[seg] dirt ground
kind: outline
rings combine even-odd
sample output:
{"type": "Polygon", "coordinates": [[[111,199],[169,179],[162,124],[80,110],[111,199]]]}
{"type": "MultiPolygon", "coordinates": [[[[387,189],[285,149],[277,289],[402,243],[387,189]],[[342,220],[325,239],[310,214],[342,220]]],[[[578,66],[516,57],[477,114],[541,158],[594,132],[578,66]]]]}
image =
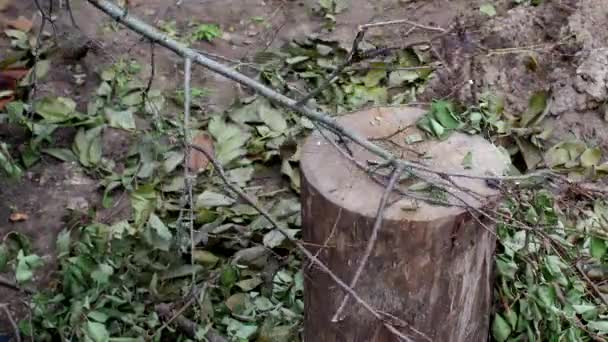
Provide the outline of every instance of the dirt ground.
{"type": "MultiPolygon", "coordinates": [[[[212,43],[197,43],[200,50],[235,60],[247,60],[258,50],[277,48],[293,39],[316,32],[325,38],[339,41],[345,48],[350,46],[358,25],[376,21],[407,18],[422,24],[454,29],[454,33],[441,40],[438,53],[448,67],[428,85],[428,98],[454,94],[467,103],[474,100],[482,91],[490,90],[506,96],[505,110],[514,115],[526,111],[529,95],[538,90],[549,90],[552,94],[549,123],[554,126],[558,139],[570,134],[595,143],[608,151],[608,107],[604,107],[608,100],[608,28],[605,24],[608,10],[604,0],[546,1],[538,7],[510,7],[511,1],[502,1],[496,6],[498,15],[490,19],[479,16],[479,1],[463,0],[350,0],[346,11],[338,15],[336,29],[328,33],[322,30],[323,20],[311,10],[317,4],[317,0],[185,0],[178,6],[175,1],[157,0],[133,1],[133,13],[149,23],[175,20],[178,28],[184,28],[192,21],[217,23],[224,29],[225,35],[212,43]],[[264,17],[271,25],[267,27],[252,24],[251,17],[264,17]],[[533,72],[527,66],[532,55],[537,62],[533,72]],[[480,45],[487,53],[472,56],[480,45]]],[[[42,161],[33,167],[19,183],[0,179],[0,237],[12,231],[22,232],[32,239],[36,252],[49,261],[46,270],[53,270],[55,236],[65,225],[63,219],[67,208],[100,208],[100,194],[95,180],[85,174],[75,165],[59,162],[43,156],[42,161]],[[8,218],[13,211],[25,212],[30,219],[17,223],[10,223],[8,218]]],[[[100,47],[81,62],[87,74],[85,87],[77,86],[72,79],[71,65],[57,60],[52,72],[42,85],[39,95],[50,94],[73,96],[82,107],[99,80],[99,72],[119,55],[127,53],[141,62],[149,70],[149,45],[127,29],[103,30],[111,23],[110,19],[84,1],[72,1],[75,19],[81,31],[71,26],[69,18],[64,12],[57,21],[60,34],[78,39],[94,39],[100,47]]],[[[235,84],[199,67],[193,73],[194,86],[209,88],[212,92],[205,106],[209,112],[221,112],[246,91],[235,84]]],[[[152,87],[173,91],[182,85],[182,66],[180,58],[160,48],[155,49],[156,76],[152,87]]],[[[404,27],[393,26],[371,32],[371,41],[378,45],[406,44],[420,38],[419,34],[404,35],[404,27]]],[[[130,143],[130,136],[110,131],[104,139],[104,150],[120,155],[130,143]]],[[[40,21],[31,1],[13,1],[13,5],[3,13],[8,17],[22,15],[40,21]]],[[[12,310],[24,314],[23,306],[12,290],[0,288],[0,302],[8,302],[12,310]]],[[[0,130],[0,139],[19,141],[19,132],[0,130]]],[[[43,270],[37,284],[43,286],[48,283],[52,274],[43,270]]],[[[119,208],[111,212],[113,218],[121,217],[119,208]]],[[[108,212],[100,209],[98,218],[103,218],[108,212]]],[[[7,326],[1,314],[0,327],[7,326]]]]}

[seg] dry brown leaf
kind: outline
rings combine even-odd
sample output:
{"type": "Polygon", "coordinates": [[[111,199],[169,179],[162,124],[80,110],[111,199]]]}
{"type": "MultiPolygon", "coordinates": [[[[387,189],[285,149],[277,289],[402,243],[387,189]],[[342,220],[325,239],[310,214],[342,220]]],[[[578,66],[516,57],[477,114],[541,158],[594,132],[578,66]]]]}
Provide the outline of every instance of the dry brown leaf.
{"type": "Polygon", "coordinates": [[[26,213],[16,212],[15,212],[10,215],[9,220],[12,222],[20,222],[25,221],[29,219],[28,215],[26,213]]]}
{"type": "MultiPolygon", "coordinates": [[[[189,159],[187,165],[190,170],[194,172],[198,173],[205,170],[210,162],[206,155],[198,150],[192,149],[190,153],[189,159]]],[[[213,140],[207,133],[201,132],[194,137],[191,144],[199,146],[205,150],[208,153],[213,156],[214,154],[213,140]]]]}
{"type": "Polygon", "coordinates": [[[0,92],[3,92],[5,96],[0,97],[0,110],[3,110],[7,103],[11,102],[14,98],[14,90],[16,90],[18,86],[18,82],[29,73],[29,69],[25,69],[14,69],[0,70],[0,92]]]}
{"type": "Polygon", "coordinates": [[[6,23],[8,26],[24,32],[29,32],[33,26],[33,22],[29,19],[26,18],[22,16],[20,16],[16,19],[12,20],[7,20],[6,23]]]}

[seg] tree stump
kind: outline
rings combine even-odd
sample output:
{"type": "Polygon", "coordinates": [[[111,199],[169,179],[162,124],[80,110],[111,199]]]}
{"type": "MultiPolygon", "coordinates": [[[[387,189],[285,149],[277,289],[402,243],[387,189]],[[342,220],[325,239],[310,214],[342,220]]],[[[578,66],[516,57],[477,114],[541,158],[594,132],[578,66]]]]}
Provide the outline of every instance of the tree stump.
{"type": "MultiPolygon", "coordinates": [[[[449,206],[413,200],[393,192],[384,213],[384,220],[372,253],[354,290],[395,327],[414,341],[469,342],[487,341],[491,306],[493,253],[496,244],[492,224],[484,224],[484,218],[473,214],[458,200],[451,198],[449,206]]],[[[374,181],[367,172],[348,159],[316,131],[307,139],[302,150],[301,167],[302,173],[303,237],[307,247],[339,277],[348,285],[354,275],[367,245],[385,186],[374,181]]],[[[456,133],[443,141],[429,139],[413,144],[406,144],[407,137],[422,133],[414,125],[425,112],[419,108],[371,108],[343,116],[337,120],[343,125],[354,130],[408,160],[415,160],[437,170],[475,175],[502,175],[508,166],[508,160],[494,145],[480,137],[456,133]],[[471,152],[470,168],[463,167],[463,160],[471,152]]],[[[377,319],[351,298],[337,323],[331,320],[346,294],[327,275],[314,266],[305,266],[305,317],[304,332],[305,342],[382,342],[399,340],[377,319]]],[[[466,204],[475,208],[494,207],[499,194],[482,179],[453,178],[457,186],[449,188],[466,204]]],[[[349,149],[355,159],[366,165],[379,159],[355,144],[349,142],[349,149]]],[[[411,192],[413,181],[405,180],[397,185],[402,190],[411,192]]],[[[442,181],[437,175],[423,174],[437,181],[442,181]]],[[[429,192],[414,192],[419,196],[428,196],[429,192]]]]}

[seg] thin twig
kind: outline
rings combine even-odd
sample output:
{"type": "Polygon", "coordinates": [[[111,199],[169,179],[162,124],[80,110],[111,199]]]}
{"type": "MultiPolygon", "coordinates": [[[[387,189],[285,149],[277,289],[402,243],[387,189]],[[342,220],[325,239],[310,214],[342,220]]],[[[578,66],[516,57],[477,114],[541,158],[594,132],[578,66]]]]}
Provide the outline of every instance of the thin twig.
{"type": "MultiPolygon", "coordinates": [[[[387,186],[380,200],[374,224],[366,248],[356,271],[349,285],[350,287],[354,289],[370,257],[376,242],[382,223],[386,206],[388,199],[404,170],[404,166],[398,166],[394,170],[387,186]]],[[[336,311],[331,320],[334,323],[342,320],[341,315],[349,300],[349,295],[347,294],[343,299],[339,307],[336,311]]]]}
{"type": "Polygon", "coordinates": [[[17,291],[23,292],[28,294],[32,294],[35,292],[29,288],[21,287],[16,283],[0,275],[0,286],[17,291]]]}
{"type": "MultiPolygon", "coordinates": [[[[188,308],[195,302],[197,296],[196,296],[194,292],[191,292],[190,299],[179,309],[160,327],[156,330],[151,339],[153,339],[166,328],[178,317],[188,308]]],[[[206,294],[207,283],[204,283],[202,288],[201,291],[205,296],[206,294]]]]}
{"type": "Polygon", "coordinates": [[[8,319],[14,331],[14,335],[16,342],[21,342],[21,337],[19,329],[9,309],[7,304],[1,303],[0,308],[2,308],[8,319]]]}
{"type": "Polygon", "coordinates": [[[71,6],[71,0],[66,0],[66,9],[69,15],[71,22],[72,26],[78,30],[80,30],[80,28],[76,22],[73,13],[71,6]]]}
{"type": "Polygon", "coordinates": [[[213,155],[200,146],[192,144],[190,147],[206,155],[216,170],[226,186],[260,213],[263,217],[269,221],[271,225],[289,241],[293,243],[297,248],[301,252],[311,261],[315,264],[335,282],[340,287],[349,294],[365,309],[377,319],[382,322],[389,331],[398,337],[405,341],[414,341],[399,331],[393,326],[385,322],[382,315],[362,298],[322,262],[298,241],[291,237],[288,232],[278,224],[268,211],[260,207],[254,199],[253,199],[238,186],[231,183],[224,171],[222,166],[213,155]]]}
{"type": "Polygon", "coordinates": [[[435,31],[443,33],[447,31],[446,29],[439,27],[420,24],[407,19],[398,19],[400,20],[395,20],[380,22],[365,24],[359,26],[358,30],[365,30],[371,28],[383,26],[394,25],[407,24],[411,26],[431,31],[435,31]]]}
{"type": "Polygon", "coordinates": [[[156,70],[155,61],[155,43],[152,41],[150,41],[150,69],[151,67],[150,75],[146,88],[144,92],[144,96],[148,97],[148,94],[151,89],[154,79],[156,70]]]}
{"type": "MultiPolygon", "coordinates": [[[[328,247],[329,243],[333,238],[335,234],[338,224],[341,218],[343,208],[339,208],[339,210],[337,216],[334,221],[334,223],[330,232],[330,233],[325,240],[323,245],[321,246],[320,247],[314,255],[317,259],[318,258],[320,254],[324,249],[328,247]]],[[[313,265],[311,262],[308,267],[309,271],[312,267],[313,265]]]]}
{"type": "MultiPolygon", "coordinates": [[[[187,199],[187,204],[188,208],[187,213],[187,220],[190,237],[191,249],[190,260],[192,266],[195,262],[194,258],[195,250],[194,225],[193,211],[194,209],[193,196],[193,190],[192,177],[190,173],[189,165],[188,165],[191,153],[190,142],[191,144],[192,139],[190,131],[190,118],[191,96],[191,72],[192,66],[191,59],[186,58],[184,68],[184,121],[183,125],[185,145],[184,170],[184,180],[187,199]]],[[[192,281],[191,285],[194,289],[196,273],[193,270],[192,275],[192,281]]]]}
{"type": "Polygon", "coordinates": [[[304,97],[297,102],[294,106],[301,106],[306,105],[309,100],[317,96],[334,82],[346,67],[350,65],[352,61],[358,50],[358,45],[363,39],[365,34],[365,30],[359,30],[356,35],[352,45],[351,50],[344,61],[331,73],[323,83],[314,90],[304,97]]]}
{"type": "MultiPolygon", "coordinates": [[[[124,10],[107,0],[86,0],[91,4],[134,31],[152,40],[183,57],[193,59],[191,60],[223,76],[253,89],[265,97],[276,103],[288,108],[314,121],[320,122],[340,135],[347,137],[355,143],[359,145],[396,167],[400,164],[407,168],[415,169],[444,176],[448,176],[477,179],[510,180],[525,180],[535,176],[551,174],[551,170],[540,170],[533,174],[522,176],[479,176],[466,173],[450,173],[434,170],[417,163],[397,158],[389,151],[372,143],[357,132],[339,124],[336,119],[322,112],[307,106],[298,106],[298,102],[273,90],[257,81],[235,70],[208,58],[169,37],[153,27],[130,15],[124,15],[124,10]]],[[[450,32],[446,31],[441,36],[450,32]]],[[[434,40],[437,36],[430,39],[434,40]]]]}
{"type": "Polygon", "coordinates": [[[591,280],[584,271],[580,264],[580,261],[576,263],[576,268],[578,271],[588,284],[594,291],[601,301],[608,307],[608,300],[600,290],[591,280]]]}

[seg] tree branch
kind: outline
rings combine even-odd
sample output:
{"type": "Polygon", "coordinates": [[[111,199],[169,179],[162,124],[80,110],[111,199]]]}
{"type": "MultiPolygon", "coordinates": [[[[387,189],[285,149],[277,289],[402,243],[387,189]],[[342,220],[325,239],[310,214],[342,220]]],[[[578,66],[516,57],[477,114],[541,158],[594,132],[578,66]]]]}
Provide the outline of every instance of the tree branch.
{"type": "Polygon", "coordinates": [[[479,176],[466,173],[448,173],[432,169],[418,163],[397,158],[389,151],[371,142],[355,131],[342,126],[333,118],[327,114],[305,105],[299,106],[297,101],[283,95],[251,78],[205,56],[179,42],[172,39],[167,35],[137,18],[127,13],[120,7],[106,0],[86,0],[91,4],[117,21],[133,31],[170,50],[184,58],[190,59],[195,63],[199,64],[212,71],[252,89],[275,103],[290,109],[314,121],[321,123],[327,127],[331,127],[333,131],[348,138],[377,156],[381,158],[394,167],[401,165],[406,169],[414,169],[444,176],[479,179],[493,179],[514,181],[528,179],[534,176],[552,174],[551,170],[541,170],[532,175],[516,176],[479,176]]]}

